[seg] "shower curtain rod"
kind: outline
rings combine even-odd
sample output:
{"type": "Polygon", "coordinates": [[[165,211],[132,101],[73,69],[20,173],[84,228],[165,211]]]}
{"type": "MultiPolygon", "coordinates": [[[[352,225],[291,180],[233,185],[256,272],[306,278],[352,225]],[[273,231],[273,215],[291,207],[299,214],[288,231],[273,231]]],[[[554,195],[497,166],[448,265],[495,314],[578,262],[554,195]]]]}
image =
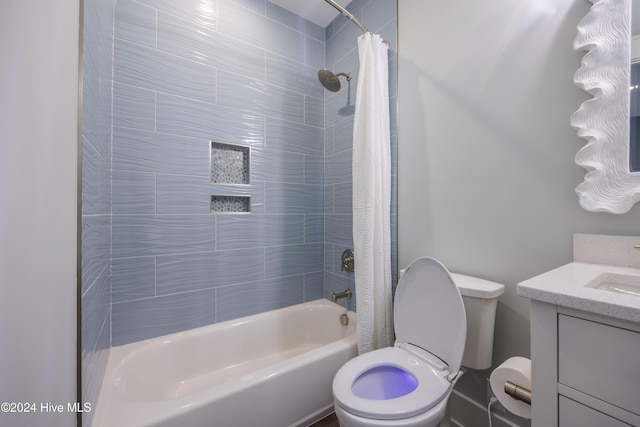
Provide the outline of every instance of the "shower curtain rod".
{"type": "Polygon", "coordinates": [[[349,12],[343,7],[335,1],[333,0],[324,0],[340,12],[351,21],[361,29],[363,33],[367,33],[368,29],[361,23],[349,12]]]}

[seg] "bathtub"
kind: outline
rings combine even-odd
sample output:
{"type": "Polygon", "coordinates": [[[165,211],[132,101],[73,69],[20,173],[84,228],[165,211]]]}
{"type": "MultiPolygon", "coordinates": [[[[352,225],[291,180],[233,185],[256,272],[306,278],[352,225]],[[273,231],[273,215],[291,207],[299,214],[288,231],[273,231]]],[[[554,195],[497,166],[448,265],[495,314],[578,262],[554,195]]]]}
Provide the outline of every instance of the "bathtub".
{"type": "Polygon", "coordinates": [[[349,325],[343,326],[338,319],[346,310],[330,301],[322,299],[264,313],[112,348],[92,425],[100,427],[174,427],[249,427],[256,426],[267,427],[308,426],[333,411],[332,380],[338,369],[357,353],[354,313],[348,311],[349,325]]]}

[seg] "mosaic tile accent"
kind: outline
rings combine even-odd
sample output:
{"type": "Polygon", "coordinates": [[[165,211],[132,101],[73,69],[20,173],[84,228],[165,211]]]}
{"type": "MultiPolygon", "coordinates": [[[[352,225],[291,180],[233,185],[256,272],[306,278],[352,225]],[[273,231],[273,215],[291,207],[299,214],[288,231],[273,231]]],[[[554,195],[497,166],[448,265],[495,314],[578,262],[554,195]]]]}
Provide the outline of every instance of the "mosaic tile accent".
{"type": "Polygon", "coordinates": [[[211,141],[211,169],[210,173],[211,183],[234,184],[250,184],[250,147],[229,144],[225,144],[211,141]]]}
{"type": "Polygon", "coordinates": [[[250,200],[250,196],[213,195],[212,195],[211,196],[211,213],[250,213],[250,208],[251,204],[250,200]]]}

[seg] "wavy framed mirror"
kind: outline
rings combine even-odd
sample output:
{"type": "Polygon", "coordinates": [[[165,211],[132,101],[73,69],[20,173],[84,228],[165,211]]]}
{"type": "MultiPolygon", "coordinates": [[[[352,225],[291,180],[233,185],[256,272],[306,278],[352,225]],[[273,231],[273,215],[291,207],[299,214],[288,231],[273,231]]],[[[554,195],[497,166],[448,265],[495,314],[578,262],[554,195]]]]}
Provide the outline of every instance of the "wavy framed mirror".
{"type": "Polygon", "coordinates": [[[631,115],[640,115],[640,108],[632,107],[630,103],[639,89],[631,87],[631,44],[632,0],[588,0],[593,4],[589,12],[578,24],[578,33],[574,43],[574,50],[585,50],[581,66],[574,76],[574,83],[591,95],[571,117],[571,122],[580,137],[587,141],[586,145],[578,151],[574,162],[587,170],[584,180],[576,189],[582,207],[586,210],[595,212],[626,213],[640,198],[640,166],[632,158],[640,149],[640,141],[636,142],[635,121],[640,119],[631,115]]]}

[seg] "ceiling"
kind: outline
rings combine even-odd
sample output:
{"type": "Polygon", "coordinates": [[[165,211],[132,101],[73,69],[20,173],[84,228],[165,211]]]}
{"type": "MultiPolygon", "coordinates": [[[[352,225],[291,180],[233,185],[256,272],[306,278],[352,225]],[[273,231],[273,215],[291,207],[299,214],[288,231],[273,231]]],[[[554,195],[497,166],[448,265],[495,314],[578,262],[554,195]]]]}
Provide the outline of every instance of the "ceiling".
{"type": "MultiPolygon", "coordinates": [[[[293,13],[318,25],[323,28],[326,28],[333,19],[341,13],[323,0],[268,0],[271,2],[293,13]]],[[[350,0],[338,0],[339,4],[345,7],[352,1],[350,0]]]]}

